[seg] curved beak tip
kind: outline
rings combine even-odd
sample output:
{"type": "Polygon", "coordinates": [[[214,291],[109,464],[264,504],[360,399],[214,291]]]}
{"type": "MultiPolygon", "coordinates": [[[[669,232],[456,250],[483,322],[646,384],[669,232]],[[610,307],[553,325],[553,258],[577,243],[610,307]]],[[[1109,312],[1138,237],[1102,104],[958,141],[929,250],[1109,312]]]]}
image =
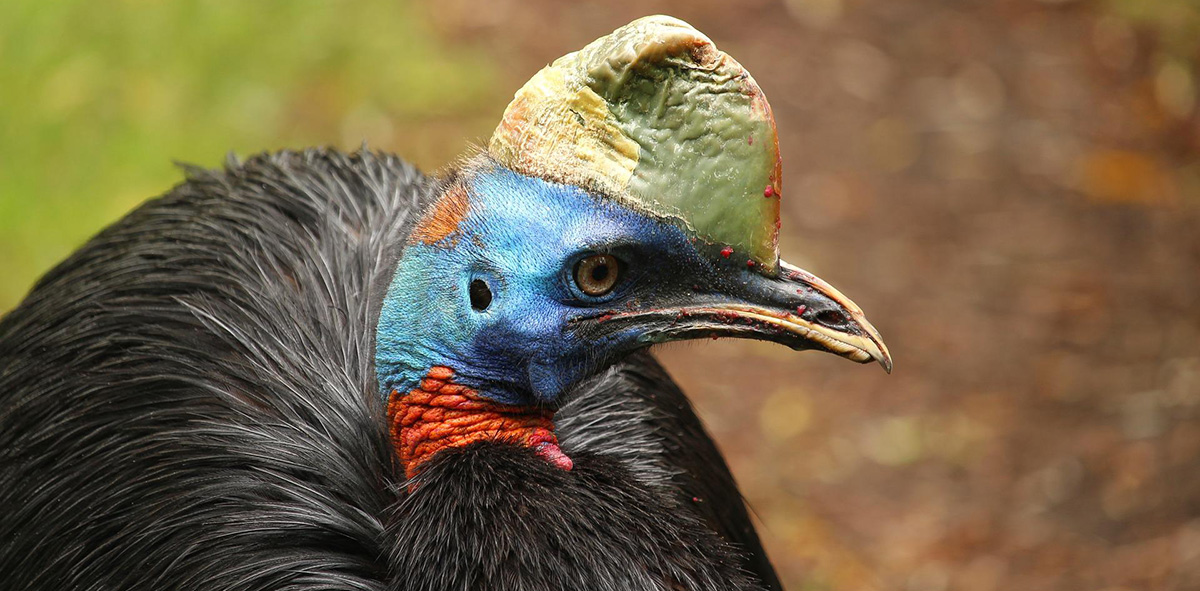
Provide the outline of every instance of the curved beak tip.
{"type": "Polygon", "coordinates": [[[875,359],[882,367],[886,373],[890,375],[893,369],[893,362],[890,355],[885,348],[882,351],[882,355],[875,359]]]}
{"type": "Polygon", "coordinates": [[[866,333],[866,339],[860,341],[861,345],[861,351],[865,354],[865,358],[860,361],[863,363],[868,363],[872,361],[877,361],[887,374],[891,374],[893,367],[893,360],[887,347],[877,331],[861,316],[856,319],[859,325],[866,333]]]}

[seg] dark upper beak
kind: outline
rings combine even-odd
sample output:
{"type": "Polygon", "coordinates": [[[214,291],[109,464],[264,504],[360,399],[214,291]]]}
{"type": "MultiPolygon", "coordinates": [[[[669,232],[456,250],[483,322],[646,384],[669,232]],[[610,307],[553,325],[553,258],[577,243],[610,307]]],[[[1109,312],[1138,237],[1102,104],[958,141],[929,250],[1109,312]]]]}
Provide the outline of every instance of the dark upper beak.
{"type": "Polygon", "coordinates": [[[892,367],[892,359],[881,337],[856,304],[829,284],[812,274],[781,261],[778,275],[770,276],[743,269],[736,281],[726,281],[720,290],[691,293],[684,304],[615,312],[594,319],[604,325],[600,332],[617,332],[629,326],[639,326],[639,341],[646,344],[697,338],[722,336],[774,341],[796,349],[816,349],[828,351],[861,363],[876,361],[890,374],[892,367]]]}
{"type": "Polygon", "coordinates": [[[760,275],[750,283],[757,283],[762,304],[751,304],[744,309],[746,315],[761,315],[771,318],[763,321],[794,335],[794,338],[783,337],[778,341],[796,348],[819,348],[862,363],[877,361],[888,374],[892,371],[893,363],[887,347],[879,333],[856,304],[834,287],[815,275],[781,261],[779,277],[774,279],[760,275]],[[800,347],[795,340],[795,336],[807,342],[800,347]]]}

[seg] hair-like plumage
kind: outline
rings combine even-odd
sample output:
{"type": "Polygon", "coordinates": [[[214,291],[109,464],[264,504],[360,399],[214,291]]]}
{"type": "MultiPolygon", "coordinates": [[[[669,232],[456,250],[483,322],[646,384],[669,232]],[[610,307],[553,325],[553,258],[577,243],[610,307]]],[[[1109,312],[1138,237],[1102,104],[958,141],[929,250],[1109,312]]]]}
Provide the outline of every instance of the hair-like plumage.
{"type": "Polygon", "coordinates": [[[112,225],[44,277],[23,303],[0,322],[0,589],[750,589],[779,587],[724,463],[678,389],[647,354],[635,356],[582,385],[558,416],[561,442],[577,463],[573,472],[558,471],[523,449],[487,444],[450,452],[432,462],[413,495],[394,464],[373,365],[374,333],[381,302],[406,237],[431,200],[437,184],[391,155],[312,150],[259,156],[216,172],[189,168],[187,181],[112,225]]]}

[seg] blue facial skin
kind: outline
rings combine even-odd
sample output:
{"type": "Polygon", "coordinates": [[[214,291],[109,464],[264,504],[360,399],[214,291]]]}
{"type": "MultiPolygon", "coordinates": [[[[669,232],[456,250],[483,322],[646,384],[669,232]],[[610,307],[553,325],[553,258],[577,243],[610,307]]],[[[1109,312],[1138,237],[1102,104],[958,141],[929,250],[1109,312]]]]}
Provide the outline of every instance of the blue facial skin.
{"type": "Polygon", "coordinates": [[[582,335],[571,321],[615,310],[641,308],[690,288],[693,281],[714,276],[714,267],[679,228],[573,187],[551,183],[497,167],[467,177],[469,209],[455,233],[434,244],[412,243],[405,247],[382,308],[377,333],[376,371],[385,402],[392,390],[406,392],[415,387],[433,365],[448,366],[455,372],[455,380],[497,402],[515,405],[552,405],[572,386],[625,353],[644,345],[635,326],[593,337],[582,335]],[[588,297],[576,285],[574,273],[577,261],[596,253],[610,254],[622,261],[622,273],[613,291],[599,298],[588,297]],[[472,308],[468,286],[478,278],[486,282],[493,296],[490,305],[482,311],[472,308]]]}

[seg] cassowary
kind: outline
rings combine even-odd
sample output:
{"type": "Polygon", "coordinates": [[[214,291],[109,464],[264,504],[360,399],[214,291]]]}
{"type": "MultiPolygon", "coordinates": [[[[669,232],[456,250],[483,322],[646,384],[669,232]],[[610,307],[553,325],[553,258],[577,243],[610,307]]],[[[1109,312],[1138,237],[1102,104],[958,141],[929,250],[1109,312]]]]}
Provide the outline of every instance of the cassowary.
{"type": "Polygon", "coordinates": [[[262,155],[215,171],[188,169],[186,182],[109,227],[43,278],[23,303],[0,322],[0,589],[380,590],[385,589],[759,589],[779,587],[727,468],[679,389],[643,349],[670,340],[724,336],[757,338],[891,366],[887,349],[856,306],[822,280],[779,261],[777,247],[780,170],[774,124],[763,94],[744,69],[687,24],[663,16],[634,22],[545,68],[517,94],[488,145],[435,179],[384,153],[313,150],[262,155]]]}

